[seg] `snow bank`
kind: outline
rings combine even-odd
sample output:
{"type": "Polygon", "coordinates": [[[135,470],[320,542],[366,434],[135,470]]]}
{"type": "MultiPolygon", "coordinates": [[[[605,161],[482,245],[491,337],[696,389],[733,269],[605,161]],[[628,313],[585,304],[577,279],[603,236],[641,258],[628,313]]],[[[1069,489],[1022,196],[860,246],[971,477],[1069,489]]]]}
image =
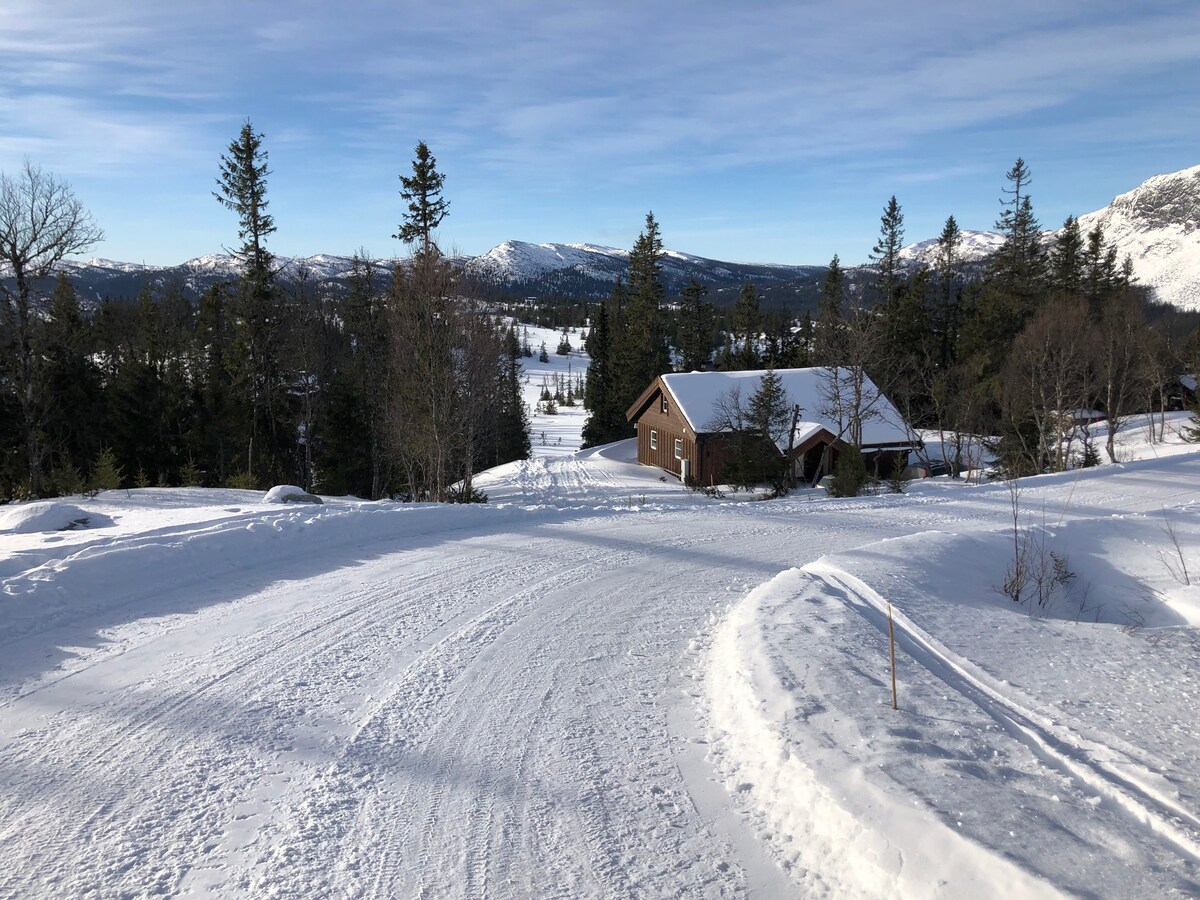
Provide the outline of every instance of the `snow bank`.
{"type": "Polygon", "coordinates": [[[112,525],[112,520],[106,516],[86,512],[78,506],[58,501],[37,501],[15,506],[0,512],[0,533],[25,534],[60,531],[87,527],[96,528],[112,525]]]}
{"type": "Polygon", "coordinates": [[[965,838],[915,799],[874,784],[863,762],[839,751],[839,742],[853,750],[862,735],[821,733],[819,729],[785,730],[786,721],[806,720],[826,702],[861,704],[861,698],[807,696],[803,686],[782,679],[769,632],[763,630],[764,613],[791,605],[801,596],[815,603],[823,603],[807,572],[792,569],[751,592],[731,613],[714,636],[709,656],[707,683],[711,727],[720,748],[714,760],[731,793],[749,800],[760,839],[770,843],[784,863],[810,890],[842,897],[1032,897],[1057,896],[1056,890],[965,838]]]}
{"type": "Polygon", "coordinates": [[[1002,486],[957,491],[964,516],[954,531],[925,531],[841,551],[776,577],[744,597],[714,631],[702,671],[712,756],[734,800],[796,879],[811,889],[852,896],[1034,896],[1057,892],[1110,896],[1152,896],[1200,890],[1195,867],[1200,858],[1200,774],[1195,767],[1195,651],[1199,625],[1197,585],[1186,583],[1200,571],[1200,456],[1195,453],[1028,480],[1021,497],[1021,529],[1036,536],[1051,568],[1056,555],[1072,577],[1057,585],[1044,603],[1015,603],[998,590],[1013,552],[1011,521],[1002,486]],[[888,633],[889,601],[895,622],[899,711],[892,710],[888,633]]]}

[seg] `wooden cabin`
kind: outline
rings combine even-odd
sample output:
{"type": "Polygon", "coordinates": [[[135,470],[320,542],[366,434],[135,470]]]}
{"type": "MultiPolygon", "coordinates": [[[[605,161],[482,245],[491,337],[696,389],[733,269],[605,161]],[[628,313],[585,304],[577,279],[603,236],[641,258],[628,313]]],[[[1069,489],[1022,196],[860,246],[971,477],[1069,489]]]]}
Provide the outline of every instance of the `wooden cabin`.
{"type": "MultiPolygon", "coordinates": [[[[735,394],[745,404],[758,388],[765,371],[673,373],[656,377],[625,414],[636,426],[638,462],[669,471],[685,482],[708,486],[722,483],[722,469],[733,456],[732,432],[721,426],[721,408],[735,394]]],[[[843,437],[846,428],[820,414],[819,410],[828,405],[824,398],[833,372],[844,374],[846,370],[809,368],[776,370],[790,403],[801,405],[801,414],[790,442],[793,471],[797,478],[812,482],[831,471],[838,453],[849,447],[843,437]]],[[[870,457],[867,470],[879,472],[881,466],[887,467],[896,454],[918,448],[920,444],[889,401],[869,381],[866,386],[872,399],[871,414],[864,423],[861,452],[870,457]]],[[[764,441],[764,452],[788,453],[788,445],[774,448],[764,441]]]]}

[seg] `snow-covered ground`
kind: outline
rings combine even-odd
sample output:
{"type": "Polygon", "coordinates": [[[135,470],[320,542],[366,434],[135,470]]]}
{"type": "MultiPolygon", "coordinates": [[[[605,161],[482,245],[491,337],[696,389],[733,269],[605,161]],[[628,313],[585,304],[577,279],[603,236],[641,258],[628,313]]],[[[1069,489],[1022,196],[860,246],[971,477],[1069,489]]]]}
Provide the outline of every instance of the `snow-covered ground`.
{"type": "Polygon", "coordinates": [[[1124,464],[1026,480],[1017,496],[1019,525],[1050,566],[1055,552],[1067,573],[1042,607],[1016,604],[998,592],[1013,550],[1011,490],[930,478],[903,494],[832,501],[813,491],[765,504],[711,499],[631,460],[631,441],[577,453],[578,429],[533,457],[479,476],[489,505],[446,507],[324,498],[324,505],[267,503],[262,493],[151,488],[0,511],[0,896],[492,897],[733,896],[1193,896],[1200,892],[1200,784],[1196,662],[1200,648],[1200,454],[1175,440],[1151,446],[1136,428],[1122,435],[1124,464]],[[899,711],[891,709],[887,603],[895,617],[899,711]]]}

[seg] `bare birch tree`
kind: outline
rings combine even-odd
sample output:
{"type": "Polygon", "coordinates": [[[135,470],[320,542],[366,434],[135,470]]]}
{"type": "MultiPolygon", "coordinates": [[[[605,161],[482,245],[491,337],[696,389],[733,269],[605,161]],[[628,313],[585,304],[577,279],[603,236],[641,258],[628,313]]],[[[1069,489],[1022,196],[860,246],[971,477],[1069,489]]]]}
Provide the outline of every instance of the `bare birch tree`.
{"type": "Polygon", "coordinates": [[[40,302],[35,290],[64,257],[83,251],[103,239],[103,233],[84,206],[77,200],[68,184],[26,160],[20,173],[12,176],[0,172],[0,260],[9,270],[15,286],[0,283],[4,301],[3,326],[9,347],[4,354],[17,392],[22,419],[30,492],[37,497],[42,489],[44,453],[41,437],[44,400],[39,389],[33,335],[40,302]]]}

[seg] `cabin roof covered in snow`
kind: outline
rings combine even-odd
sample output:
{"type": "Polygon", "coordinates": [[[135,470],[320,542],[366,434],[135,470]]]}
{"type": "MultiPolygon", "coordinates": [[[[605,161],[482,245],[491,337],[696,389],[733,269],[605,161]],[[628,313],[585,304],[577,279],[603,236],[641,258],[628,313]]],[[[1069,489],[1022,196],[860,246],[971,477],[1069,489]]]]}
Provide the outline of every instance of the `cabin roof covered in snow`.
{"type": "MultiPolygon", "coordinates": [[[[690,426],[697,433],[719,430],[713,424],[721,401],[733,391],[740,392],[741,401],[746,404],[758,387],[767,370],[674,373],[661,376],[661,380],[690,426]]],[[[776,370],[789,402],[799,404],[801,408],[795,444],[799,445],[820,427],[845,440],[844,427],[828,410],[834,377],[840,382],[844,394],[851,371],[846,369],[798,368],[776,370]]],[[[864,394],[871,399],[863,425],[863,446],[913,445],[915,441],[897,410],[865,375],[864,394]]]]}

